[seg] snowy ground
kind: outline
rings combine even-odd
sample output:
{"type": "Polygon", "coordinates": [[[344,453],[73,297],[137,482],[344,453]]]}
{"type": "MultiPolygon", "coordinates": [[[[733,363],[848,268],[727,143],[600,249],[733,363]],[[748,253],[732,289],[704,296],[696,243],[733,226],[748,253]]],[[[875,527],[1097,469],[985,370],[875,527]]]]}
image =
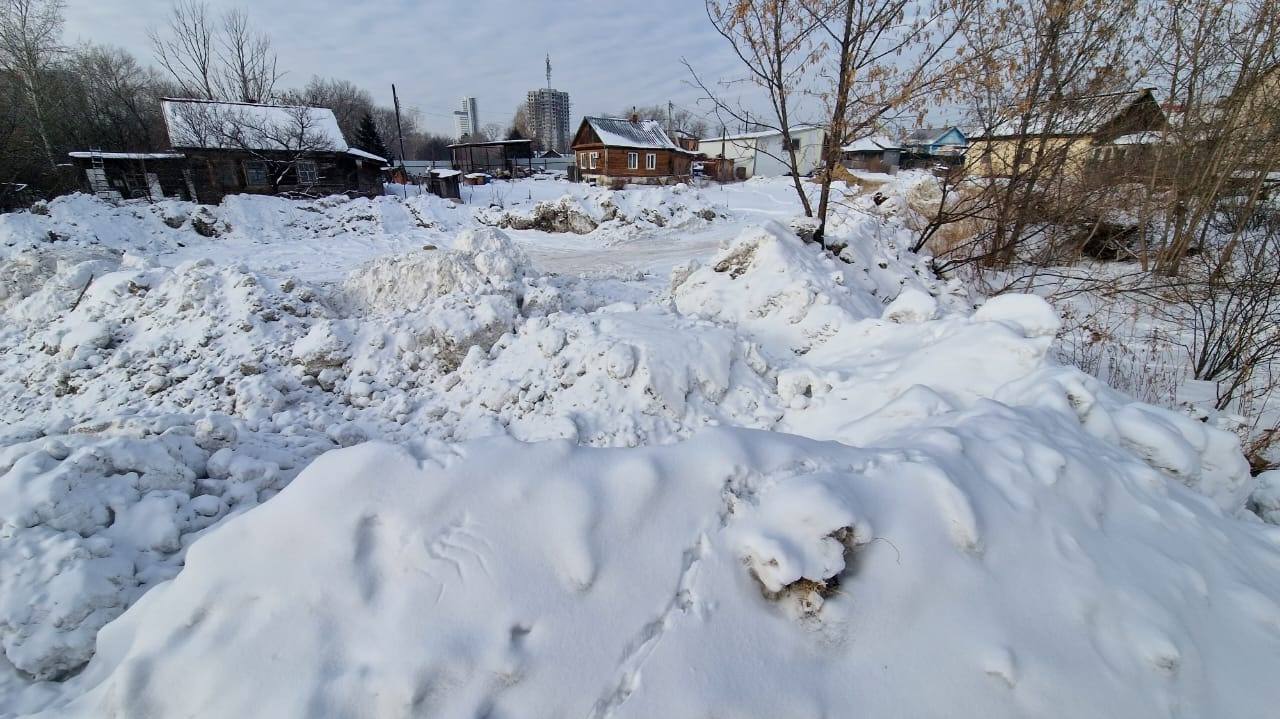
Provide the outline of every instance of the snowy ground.
{"type": "Polygon", "coordinates": [[[789,183],[768,179],[722,187],[598,191],[554,180],[470,187],[461,207],[427,196],[308,203],[240,196],[211,209],[178,203],[109,207],[83,195],[51,202],[45,214],[0,215],[0,690],[0,715],[83,716],[771,716],[980,714],[986,716],[1266,716],[1280,701],[1280,531],[1243,509],[1254,485],[1233,434],[1137,401],[1050,359],[1059,317],[1042,299],[1014,294],[985,301],[955,282],[941,282],[909,251],[913,177],[900,178],[880,208],[853,190],[828,234],[850,243],[840,262],[802,243],[783,225],[797,210],[789,183]]]}

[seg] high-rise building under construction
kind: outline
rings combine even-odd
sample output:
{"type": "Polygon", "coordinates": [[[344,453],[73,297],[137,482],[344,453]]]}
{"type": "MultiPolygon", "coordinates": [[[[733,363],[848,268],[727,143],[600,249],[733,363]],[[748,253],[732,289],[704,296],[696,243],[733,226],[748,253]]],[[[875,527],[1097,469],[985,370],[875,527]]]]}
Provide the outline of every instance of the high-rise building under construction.
{"type": "Polygon", "coordinates": [[[567,92],[556,90],[551,87],[551,62],[548,54],[546,61],[546,87],[528,92],[526,112],[534,138],[539,141],[543,149],[564,153],[569,149],[570,100],[567,92]]]}

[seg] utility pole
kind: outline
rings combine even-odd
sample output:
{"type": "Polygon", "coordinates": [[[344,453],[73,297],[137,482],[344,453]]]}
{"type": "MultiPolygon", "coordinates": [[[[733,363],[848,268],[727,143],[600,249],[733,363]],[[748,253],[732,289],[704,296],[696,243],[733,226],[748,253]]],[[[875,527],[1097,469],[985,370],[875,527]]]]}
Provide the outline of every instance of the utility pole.
{"type": "Polygon", "coordinates": [[[672,135],[674,133],[673,124],[673,103],[669,100],[667,104],[668,116],[667,129],[668,135],[672,135]]]}
{"type": "Polygon", "coordinates": [[[397,127],[397,134],[400,152],[400,157],[401,167],[404,168],[405,154],[404,149],[402,127],[401,129],[400,107],[396,90],[395,85],[392,83],[393,101],[397,127]]]}
{"type": "Polygon", "coordinates": [[[404,196],[407,200],[407,187],[409,180],[407,169],[405,162],[404,153],[403,135],[401,127],[400,112],[400,108],[396,91],[395,85],[392,83],[393,101],[397,127],[397,135],[400,152],[400,158],[401,168],[405,184],[403,187],[404,196]]]}

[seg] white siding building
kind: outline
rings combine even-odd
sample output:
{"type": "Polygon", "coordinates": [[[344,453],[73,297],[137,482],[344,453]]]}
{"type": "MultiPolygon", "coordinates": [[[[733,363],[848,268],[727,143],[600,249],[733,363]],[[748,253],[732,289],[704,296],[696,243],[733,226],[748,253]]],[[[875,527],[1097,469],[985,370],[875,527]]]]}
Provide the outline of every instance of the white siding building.
{"type": "MultiPolygon", "coordinates": [[[[734,161],[734,175],[743,180],[756,175],[767,176],[778,176],[788,172],[787,155],[781,131],[768,130],[734,135],[723,138],[715,137],[699,140],[698,151],[712,158],[723,156],[734,161]]],[[[791,137],[796,149],[798,169],[802,175],[810,174],[821,165],[825,130],[819,127],[803,126],[791,129],[791,137]]]]}

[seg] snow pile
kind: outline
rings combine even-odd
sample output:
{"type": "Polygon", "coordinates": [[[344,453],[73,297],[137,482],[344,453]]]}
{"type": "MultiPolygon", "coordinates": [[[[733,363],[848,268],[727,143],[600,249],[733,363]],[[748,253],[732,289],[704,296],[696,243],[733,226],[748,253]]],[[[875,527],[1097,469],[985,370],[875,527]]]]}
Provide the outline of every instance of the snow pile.
{"type": "MultiPolygon", "coordinates": [[[[746,227],[705,261],[677,267],[663,291],[658,270],[540,277],[527,255],[605,258],[628,249],[596,230],[588,240],[502,233],[430,198],[298,202],[244,196],[210,209],[181,203],[113,208],[84,198],[0,223],[12,243],[0,258],[0,578],[0,713],[319,716],[359,713],[459,716],[839,715],[855,705],[869,714],[939,715],[960,704],[992,716],[1145,713],[1153,702],[1194,715],[1247,715],[1276,700],[1264,674],[1277,648],[1279,535],[1245,511],[1275,520],[1279,480],[1252,481],[1234,436],[1184,416],[1142,404],[1048,358],[1061,321],[1044,300],[1011,294],[975,304],[958,283],[938,281],[909,247],[909,188],[886,183],[887,202],[845,196],[827,230],[839,260],[775,223],[746,227]],[[132,222],[143,236],[94,241],[93,225],[132,222]],[[50,244],[50,222],[78,230],[50,244]],[[199,258],[207,256],[254,259],[256,268],[199,258]],[[691,692],[687,666],[707,668],[691,692]],[[575,256],[567,242],[595,245],[575,256]]],[[[659,223],[622,224],[592,214],[608,203],[631,219],[641,207],[698,206],[688,187],[603,192],[532,182],[527,207],[566,193],[595,223],[653,235],[659,223]]],[[[757,196],[785,183],[726,188],[725,197],[757,196]]]]}
{"type": "Polygon", "coordinates": [[[6,438],[0,457],[0,535],[5,537],[6,551],[0,553],[0,571],[7,589],[0,598],[0,646],[10,664],[35,679],[56,679],[78,670],[92,655],[96,633],[153,585],[170,578],[179,571],[185,550],[200,533],[232,513],[258,504],[287,484],[310,459],[334,445],[297,436],[276,441],[274,450],[256,440],[240,421],[215,413],[198,418],[176,414],[50,426],[43,432],[26,431],[6,438]]]}
{"type": "Polygon", "coordinates": [[[59,414],[90,418],[124,402],[164,410],[208,410],[231,412],[246,401],[237,391],[240,382],[284,362],[287,343],[307,333],[313,317],[325,317],[329,311],[312,290],[288,281],[276,282],[236,267],[217,268],[207,259],[167,269],[128,258],[113,268],[107,260],[92,260],[67,267],[46,283],[42,289],[11,308],[7,317],[27,331],[3,336],[11,361],[0,366],[0,394],[25,416],[59,414]]]}
{"type": "Polygon", "coordinates": [[[948,289],[931,278],[921,260],[896,256],[879,244],[856,243],[845,250],[843,262],[835,259],[816,245],[803,243],[790,230],[776,223],[745,229],[736,239],[726,243],[705,267],[696,261],[673,272],[671,294],[678,309],[683,313],[717,320],[759,339],[778,360],[791,355],[804,355],[829,342],[861,320],[881,317],[886,302],[898,296],[906,287],[932,296],[948,289]]]}
{"type": "Polygon", "coordinates": [[[671,293],[678,310],[727,325],[757,345],[775,373],[777,398],[788,408],[776,428],[812,437],[862,445],[878,441],[887,433],[927,419],[977,407],[990,398],[1013,405],[1047,405],[1110,444],[1127,447],[1179,481],[1214,499],[1228,513],[1240,512],[1253,484],[1235,436],[1178,414],[1142,404],[1102,387],[1089,392],[1089,378],[1080,372],[1052,366],[1047,357],[1061,320],[1045,301],[1029,294],[994,297],[970,314],[962,289],[933,280],[916,257],[896,254],[882,243],[853,243],[842,252],[840,262],[776,224],[746,230],[705,265],[674,272],[671,293]]]}
{"type": "Polygon", "coordinates": [[[1174,708],[1193,716],[1262,716],[1280,701],[1280,688],[1269,679],[1280,647],[1276,531],[1227,519],[1192,492],[1159,480],[1156,471],[1066,425],[1042,422],[1034,412],[977,413],[950,430],[924,429],[901,434],[874,451],[744,430],[712,431],[678,445],[620,450],[491,440],[433,451],[374,444],[327,454],[272,501],[229,522],[191,547],[185,570],[101,631],[99,653],[51,712],[58,716],[173,715],[306,717],[362,714],[440,716],[824,716],[856,708],[869,715],[943,716],[960,706],[983,716],[1153,716],[1174,708]],[[967,447],[993,433],[1020,451],[972,452],[967,447]]]}
{"type": "Polygon", "coordinates": [[[455,428],[453,438],[493,435],[497,426],[525,441],[563,438],[595,446],[633,446],[671,441],[706,425],[723,423],[768,429],[781,416],[763,361],[754,347],[726,329],[649,307],[615,305],[590,314],[556,313],[524,323],[517,334],[498,343],[488,355],[473,351],[455,374],[445,379],[444,406],[451,407],[437,421],[455,428]]]}
{"type": "Polygon", "coordinates": [[[353,272],[346,282],[346,290],[352,300],[365,311],[415,310],[452,292],[469,295],[502,294],[519,295],[524,278],[533,274],[527,258],[503,232],[487,228],[464,230],[457,237],[451,250],[442,250],[433,246],[407,255],[380,258],[353,272]]]}
{"type": "MultiPolygon", "coordinates": [[[[441,358],[450,369],[455,368],[473,345],[488,349],[500,336],[514,329],[518,319],[525,277],[532,274],[527,258],[502,232],[489,228],[464,230],[455,240],[453,250],[425,249],[409,255],[380,258],[353,272],[345,284],[346,296],[362,311],[373,314],[390,312],[408,316],[421,343],[428,348],[430,358],[441,358]]],[[[294,354],[311,351],[299,347],[294,354]]]]}
{"type": "Polygon", "coordinates": [[[493,206],[476,210],[475,217],[479,223],[506,228],[561,233],[589,234],[602,227],[615,230],[627,228],[632,232],[662,228],[683,228],[714,221],[722,213],[699,191],[679,183],[669,188],[651,188],[614,191],[603,189],[566,194],[556,199],[529,203],[520,203],[510,207],[493,206]]]}

